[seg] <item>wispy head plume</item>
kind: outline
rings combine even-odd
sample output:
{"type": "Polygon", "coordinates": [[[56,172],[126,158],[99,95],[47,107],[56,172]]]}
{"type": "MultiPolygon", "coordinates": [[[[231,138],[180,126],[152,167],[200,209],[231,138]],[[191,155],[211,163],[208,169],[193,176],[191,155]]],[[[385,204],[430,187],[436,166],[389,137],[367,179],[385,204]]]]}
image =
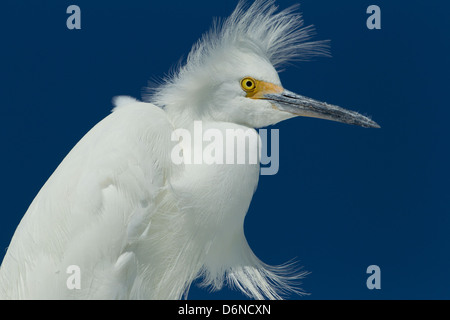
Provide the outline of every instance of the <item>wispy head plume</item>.
{"type": "MultiPolygon", "coordinates": [[[[230,17],[223,21],[217,20],[210,32],[202,38],[200,47],[210,43],[217,42],[216,46],[229,46],[234,43],[250,42],[257,46],[270,62],[277,68],[289,61],[298,60],[307,60],[313,56],[322,55],[328,55],[328,50],[327,41],[309,41],[314,34],[314,30],[313,26],[304,27],[304,23],[300,12],[298,12],[299,5],[295,5],[279,12],[274,0],[255,0],[252,5],[248,6],[246,0],[241,0],[230,17]]],[[[194,50],[190,54],[195,54],[194,50]]]]}
{"type": "Polygon", "coordinates": [[[149,101],[161,106],[167,104],[162,101],[165,96],[165,89],[175,83],[180,84],[195,74],[201,73],[211,61],[216,61],[225,53],[231,53],[237,50],[251,52],[266,59],[279,71],[282,66],[292,61],[307,60],[319,55],[329,55],[327,41],[310,41],[315,32],[313,26],[304,27],[302,16],[298,11],[299,5],[295,5],[279,12],[274,0],[255,0],[250,6],[246,0],[241,0],[231,15],[225,19],[215,19],[212,28],[199,39],[193,46],[184,64],[164,79],[164,84],[156,88],[148,88],[145,98],[149,101]]]}

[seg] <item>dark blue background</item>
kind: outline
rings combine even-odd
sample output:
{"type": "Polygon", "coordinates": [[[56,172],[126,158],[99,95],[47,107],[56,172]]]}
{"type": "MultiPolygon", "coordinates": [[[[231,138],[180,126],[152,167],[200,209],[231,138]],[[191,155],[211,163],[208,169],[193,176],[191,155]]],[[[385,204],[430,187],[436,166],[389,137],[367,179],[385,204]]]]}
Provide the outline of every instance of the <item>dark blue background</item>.
{"type": "MultiPolygon", "coordinates": [[[[449,145],[449,39],[448,5],[441,1],[341,1],[303,0],[301,7],[306,24],[316,25],[317,40],[330,39],[332,58],[319,58],[287,68],[280,76],[285,87],[298,93],[372,115],[383,129],[366,129],[316,119],[298,118],[275,125],[280,131],[280,170],[276,176],[262,176],[245,223],[247,238],[256,255],[268,264],[279,264],[294,258],[310,273],[301,286],[310,294],[307,299],[450,299],[450,271],[449,145]],[[380,5],[382,16],[382,30],[368,30],[366,8],[372,4],[380,5]],[[373,263],[381,267],[381,290],[368,290],[366,268],[373,263]]],[[[111,111],[111,97],[118,95],[140,96],[148,80],[160,78],[189,52],[191,45],[209,28],[213,16],[228,17],[237,1],[11,1],[2,1],[0,9],[0,140],[2,177],[0,187],[0,260],[17,225],[38,191],[64,157],[83,135],[111,111]],[[81,30],[68,30],[66,8],[73,3],[81,7],[81,30]]],[[[239,292],[227,289],[212,293],[193,285],[188,298],[243,299],[239,292]]],[[[280,0],[278,4],[284,9],[298,1],[280,0]]],[[[302,298],[294,295],[290,299],[302,298]]]]}

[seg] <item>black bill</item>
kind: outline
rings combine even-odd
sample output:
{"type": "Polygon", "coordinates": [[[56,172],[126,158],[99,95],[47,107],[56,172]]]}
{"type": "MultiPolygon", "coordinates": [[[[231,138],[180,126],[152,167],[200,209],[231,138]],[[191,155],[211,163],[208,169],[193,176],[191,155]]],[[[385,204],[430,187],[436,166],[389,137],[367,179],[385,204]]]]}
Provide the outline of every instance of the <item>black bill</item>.
{"type": "Polygon", "coordinates": [[[285,89],[281,94],[265,94],[264,99],[270,100],[279,110],[288,112],[300,116],[312,117],[324,119],[355,125],[367,128],[381,128],[378,124],[370,119],[356,112],[322,102],[296,94],[285,89]]]}

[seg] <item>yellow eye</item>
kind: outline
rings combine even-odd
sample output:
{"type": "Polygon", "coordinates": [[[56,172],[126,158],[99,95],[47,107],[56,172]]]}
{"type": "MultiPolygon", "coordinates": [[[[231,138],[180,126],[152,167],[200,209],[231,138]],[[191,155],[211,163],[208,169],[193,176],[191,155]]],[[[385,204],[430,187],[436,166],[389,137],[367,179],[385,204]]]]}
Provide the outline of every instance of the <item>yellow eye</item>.
{"type": "Polygon", "coordinates": [[[243,90],[247,92],[255,90],[256,86],[256,81],[252,78],[248,77],[241,79],[241,86],[243,90]]]}

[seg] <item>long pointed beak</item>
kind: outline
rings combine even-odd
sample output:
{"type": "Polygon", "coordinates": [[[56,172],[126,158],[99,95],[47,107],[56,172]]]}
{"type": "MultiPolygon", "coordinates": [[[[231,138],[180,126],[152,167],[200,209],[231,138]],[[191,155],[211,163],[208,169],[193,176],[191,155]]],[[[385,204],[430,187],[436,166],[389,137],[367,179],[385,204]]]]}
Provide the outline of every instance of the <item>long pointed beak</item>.
{"type": "Polygon", "coordinates": [[[272,102],[279,110],[288,112],[300,116],[312,117],[330,120],[360,126],[367,128],[381,128],[378,124],[370,119],[354,111],[344,109],[338,106],[332,105],[293,93],[285,89],[282,93],[269,93],[264,95],[263,98],[272,102]]]}

